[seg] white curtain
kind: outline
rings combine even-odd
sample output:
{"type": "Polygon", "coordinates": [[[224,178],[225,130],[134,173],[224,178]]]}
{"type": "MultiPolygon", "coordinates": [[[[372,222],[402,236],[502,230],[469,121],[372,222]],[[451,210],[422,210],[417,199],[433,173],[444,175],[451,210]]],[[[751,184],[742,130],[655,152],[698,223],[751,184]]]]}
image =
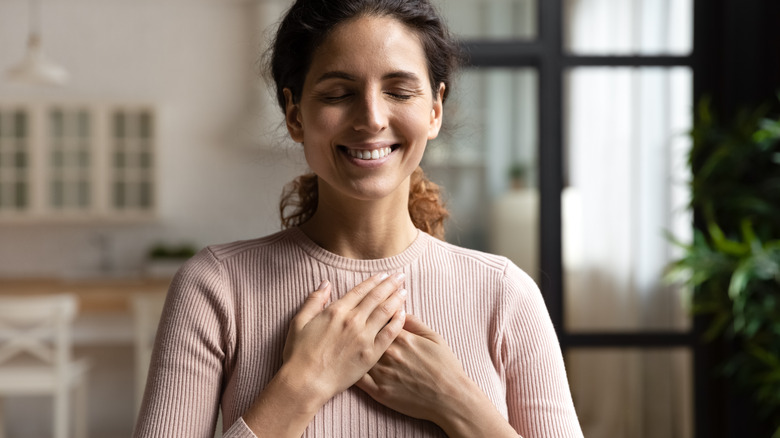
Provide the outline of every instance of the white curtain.
{"type": "MultiPolygon", "coordinates": [[[[685,181],[685,170],[678,165],[683,159],[687,128],[690,124],[690,73],[683,69],[582,68],[571,72],[568,78],[568,118],[569,184],[564,195],[564,245],[568,248],[565,266],[566,327],[570,331],[685,330],[687,321],[678,293],[662,284],[663,270],[672,257],[670,244],[664,238],[664,230],[676,232],[685,228],[686,218],[680,193],[685,181]]],[[[569,368],[574,392],[583,426],[591,437],[684,437],[690,434],[690,372],[689,355],[683,351],[596,351],[573,351],[569,358],[569,368]]]]}
{"type": "MultiPolygon", "coordinates": [[[[660,278],[673,253],[663,234],[665,230],[681,236],[691,227],[683,207],[687,198],[685,160],[692,111],[690,70],[683,68],[579,68],[570,71],[566,79],[568,176],[569,184],[564,195],[564,221],[572,231],[564,234],[564,245],[576,248],[575,255],[565,261],[566,324],[569,331],[609,331],[684,330],[688,322],[678,292],[664,286],[660,278]]],[[[574,350],[567,359],[576,405],[587,437],[687,437],[692,435],[690,353],[684,350],[614,350],[574,350]]],[[[568,48],[575,53],[602,54],[655,54],[685,53],[690,50],[690,2],[677,0],[571,0],[567,2],[568,48]]]]}

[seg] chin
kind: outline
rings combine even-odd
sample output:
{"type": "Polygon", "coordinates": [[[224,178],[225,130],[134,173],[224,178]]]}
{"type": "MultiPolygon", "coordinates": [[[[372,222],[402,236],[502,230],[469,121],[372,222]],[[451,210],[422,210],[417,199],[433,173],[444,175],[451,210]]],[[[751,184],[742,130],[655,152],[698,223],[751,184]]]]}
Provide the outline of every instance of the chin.
{"type": "Polygon", "coordinates": [[[408,185],[400,184],[388,184],[379,182],[371,183],[364,182],[363,184],[356,184],[352,186],[349,195],[358,200],[363,201],[377,201],[395,197],[399,195],[399,191],[404,191],[404,195],[408,196],[408,185]]]}

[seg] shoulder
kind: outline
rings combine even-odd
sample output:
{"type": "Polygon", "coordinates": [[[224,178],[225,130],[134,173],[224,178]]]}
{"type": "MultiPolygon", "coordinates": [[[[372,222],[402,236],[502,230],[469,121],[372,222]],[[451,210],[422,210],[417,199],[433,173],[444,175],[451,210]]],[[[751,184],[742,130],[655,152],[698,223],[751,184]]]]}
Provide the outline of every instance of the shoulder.
{"type": "Polygon", "coordinates": [[[446,262],[451,263],[465,264],[471,266],[484,270],[502,273],[511,262],[505,257],[459,246],[453,244],[436,238],[426,234],[426,238],[430,241],[428,246],[431,256],[441,259],[446,262]]]}
{"type": "Polygon", "coordinates": [[[290,244],[289,229],[255,239],[237,241],[220,244],[210,245],[202,249],[180,267],[172,282],[173,286],[179,285],[198,286],[212,288],[219,287],[225,280],[231,269],[236,263],[251,266],[257,266],[264,259],[273,259],[274,255],[278,255],[291,250],[286,248],[286,244],[290,244]]]}
{"type": "Polygon", "coordinates": [[[293,238],[293,234],[291,230],[287,229],[263,237],[247,240],[241,240],[227,243],[212,245],[205,248],[199,255],[211,257],[220,262],[224,262],[232,258],[239,257],[248,253],[268,251],[277,251],[284,250],[285,244],[290,243],[293,238]]]}
{"type": "Polygon", "coordinates": [[[462,247],[428,236],[431,241],[430,246],[431,256],[446,262],[450,267],[463,268],[491,276],[502,282],[506,282],[508,286],[518,287],[524,289],[537,287],[531,277],[506,257],[477,250],[462,247]]]}

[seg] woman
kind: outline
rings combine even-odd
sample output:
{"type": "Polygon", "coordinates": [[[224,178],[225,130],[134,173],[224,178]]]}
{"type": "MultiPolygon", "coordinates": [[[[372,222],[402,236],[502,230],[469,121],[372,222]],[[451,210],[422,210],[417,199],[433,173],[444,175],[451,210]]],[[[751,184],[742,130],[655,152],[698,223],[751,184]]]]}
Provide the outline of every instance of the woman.
{"type": "Polygon", "coordinates": [[[436,187],[425,179],[418,167],[428,140],[437,137],[453,70],[457,63],[457,50],[435,10],[426,0],[297,0],[279,27],[271,58],[271,69],[291,139],[301,144],[313,174],[299,178],[283,198],[282,212],[286,230],[260,239],[208,247],[186,264],[173,280],[158,333],[145,397],[135,435],[139,437],[210,436],[221,405],[226,437],[361,436],[564,437],[581,436],[567,383],[559,346],[538,290],[530,278],[505,258],[459,248],[436,239],[446,212],[440,204],[436,187]]]}

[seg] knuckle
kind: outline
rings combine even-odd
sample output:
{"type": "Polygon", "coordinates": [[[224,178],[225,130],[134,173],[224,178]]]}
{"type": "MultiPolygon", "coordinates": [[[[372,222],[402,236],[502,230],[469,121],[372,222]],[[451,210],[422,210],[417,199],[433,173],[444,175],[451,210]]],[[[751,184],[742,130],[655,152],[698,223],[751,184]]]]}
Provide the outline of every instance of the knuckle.
{"type": "Polygon", "coordinates": [[[413,341],[408,335],[408,333],[401,331],[395,338],[391,347],[395,353],[396,357],[400,356],[401,352],[405,350],[413,349],[413,341]]]}
{"type": "Polygon", "coordinates": [[[350,317],[346,317],[342,319],[342,328],[346,331],[351,331],[358,330],[361,324],[357,315],[351,315],[350,317]]]}
{"type": "Polygon", "coordinates": [[[352,289],[352,292],[361,297],[366,295],[371,291],[373,290],[376,285],[369,282],[363,282],[356,286],[352,289]]]}
{"type": "Polygon", "coordinates": [[[361,297],[365,296],[370,289],[361,285],[356,287],[352,290],[353,293],[359,297],[361,297]]]}
{"type": "Polygon", "coordinates": [[[372,290],[372,292],[365,297],[365,300],[376,305],[378,305],[384,299],[385,295],[385,294],[381,288],[376,288],[372,290]]]}
{"type": "Polygon", "coordinates": [[[372,349],[368,348],[364,348],[359,350],[358,355],[358,359],[360,363],[367,364],[373,364],[375,361],[374,353],[372,349]]]}
{"type": "Polygon", "coordinates": [[[388,301],[386,301],[382,303],[380,307],[380,311],[384,314],[388,316],[393,315],[397,310],[398,305],[394,302],[388,301]]]}
{"type": "Polygon", "coordinates": [[[403,358],[403,354],[401,349],[395,348],[391,345],[391,347],[386,350],[384,354],[384,358],[391,364],[396,364],[401,362],[403,358]]]}
{"type": "Polygon", "coordinates": [[[329,319],[334,320],[343,319],[346,313],[345,309],[341,306],[337,305],[333,305],[326,308],[323,312],[329,319]]]}
{"type": "Polygon", "coordinates": [[[375,339],[377,343],[386,345],[392,342],[395,336],[395,333],[387,329],[390,326],[386,327],[378,333],[375,339]]]}

